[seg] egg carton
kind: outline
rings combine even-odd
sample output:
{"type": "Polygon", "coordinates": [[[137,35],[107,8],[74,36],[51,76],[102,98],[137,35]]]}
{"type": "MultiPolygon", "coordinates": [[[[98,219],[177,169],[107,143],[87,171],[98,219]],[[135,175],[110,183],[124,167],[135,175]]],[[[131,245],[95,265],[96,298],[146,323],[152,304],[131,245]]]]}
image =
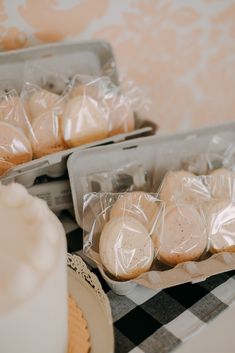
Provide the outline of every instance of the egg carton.
{"type": "MultiPolygon", "coordinates": [[[[141,166],[145,174],[147,173],[152,181],[154,175],[155,189],[160,184],[164,176],[168,170],[176,170],[182,168],[182,164],[187,160],[192,159],[197,155],[210,152],[215,158],[213,163],[218,163],[217,157],[223,153],[229,146],[235,142],[235,122],[199,129],[174,135],[162,136],[158,135],[145,138],[139,138],[107,147],[97,147],[90,150],[84,150],[79,153],[75,152],[69,158],[67,163],[76,220],[80,227],[82,227],[83,197],[85,194],[93,191],[86,179],[91,176],[105,171],[108,172],[122,168],[131,161],[141,166]]],[[[129,281],[121,282],[110,279],[100,267],[99,268],[102,275],[108,284],[117,294],[124,295],[133,290],[137,284],[143,285],[156,290],[187,282],[193,283],[203,281],[208,277],[219,273],[235,269],[235,253],[220,253],[212,256],[202,261],[198,262],[191,261],[180,264],[170,270],[149,272],[149,279],[147,284],[141,278],[129,281]]],[[[104,186],[100,184],[100,191],[112,192],[109,185],[104,186]]]]}
{"type": "MultiPolygon", "coordinates": [[[[105,75],[110,77],[111,81],[118,86],[118,73],[112,48],[110,44],[104,41],[78,41],[80,42],[57,43],[32,47],[9,52],[4,52],[0,53],[0,90],[7,90],[14,88],[19,92],[21,91],[24,81],[25,62],[41,66],[45,67],[48,74],[55,69],[68,75],[67,82],[76,74],[83,74],[98,77],[105,75]]],[[[60,177],[66,173],[66,162],[69,155],[73,152],[103,144],[110,144],[118,142],[141,135],[142,136],[148,135],[154,133],[156,125],[149,121],[136,117],[135,130],[130,133],[116,135],[99,141],[52,154],[17,166],[10,171],[0,179],[5,184],[15,181],[20,183],[27,187],[32,187],[37,177],[45,175],[55,178],[60,177]]],[[[55,78],[52,74],[44,84],[44,88],[50,89],[56,93],[61,93],[65,87],[63,87],[61,82],[65,83],[67,79],[60,81],[58,86],[55,78]]],[[[35,82],[40,85],[40,82],[35,82]]]]}
{"type": "Polygon", "coordinates": [[[63,180],[55,180],[48,182],[44,182],[36,184],[32,186],[28,189],[29,193],[33,196],[36,196],[46,201],[49,207],[55,214],[59,216],[61,211],[66,210],[73,210],[73,206],[70,186],[69,179],[63,180]]]}

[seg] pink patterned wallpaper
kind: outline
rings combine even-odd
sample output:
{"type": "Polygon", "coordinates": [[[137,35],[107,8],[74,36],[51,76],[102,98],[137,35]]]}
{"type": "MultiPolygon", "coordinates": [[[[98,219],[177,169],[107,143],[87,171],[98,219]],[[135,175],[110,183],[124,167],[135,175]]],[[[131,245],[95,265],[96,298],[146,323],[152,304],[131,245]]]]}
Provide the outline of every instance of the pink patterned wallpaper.
{"type": "Polygon", "coordinates": [[[65,40],[100,38],[110,41],[114,47],[120,70],[128,77],[144,88],[152,101],[152,105],[150,115],[153,120],[157,121],[163,131],[171,132],[181,129],[219,123],[225,121],[233,120],[235,116],[235,0],[99,0],[95,1],[89,0],[0,0],[0,46],[2,50],[14,49],[42,42],[65,40]]]}

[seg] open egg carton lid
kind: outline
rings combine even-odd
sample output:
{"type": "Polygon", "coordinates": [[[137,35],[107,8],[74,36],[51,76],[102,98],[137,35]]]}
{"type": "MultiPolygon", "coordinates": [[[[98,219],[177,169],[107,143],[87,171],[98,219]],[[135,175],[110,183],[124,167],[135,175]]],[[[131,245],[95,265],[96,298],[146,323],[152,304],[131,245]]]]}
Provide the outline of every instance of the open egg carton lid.
{"type": "MultiPolygon", "coordinates": [[[[220,155],[230,146],[235,143],[235,122],[199,129],[173,135],[162,136],[158,135],[149,137],[144,139],[140,138],[135,139],[111,146],[102,146],[74,153],[70,156],[67,162],[74,208],[77,223],[82,227],[83,197],[86,193],[92,192],[91,187],[91,183],[87,183],[88,177],[98,173],[109,172],[113,170],[120,170],[131,161],[141,166],[143,171],[148,173],[151,179],[154,171],[157,176],[156,187],[160,184],[165,174],[168,170],[176,170],[182,168],[182,164],[198,155],[208,152],[208,147],[211,154],[216,157],[220,155]]],[[[218,253],[202,261],[193,261],[182,263],[171,269],[164,271],[150,271],[148,287],[156,290],[172,286],[177,284],[189,282],[193,283],[203,281],[208,277],[216,274],[235,269],[235,253],[218,253]]],[[[122,282],[116,281],[108,277],[101,267],[99,267],[101,274],[111,288],[118,294],[125,295],[134,289],[137,284],[146,286],[146,282],[139,279],[122,282]]],[[[108,185],[100,184],[100,191],[111,192],[108,185]]]]}
{"type": "MultiPolygon", "coordinates": [[[[104,75],[110,76],[111,81],[118,86],[118,76],[115,59],[111,45],[104,41],[79,41],[77,42],[53,43],[15,50],[8,52],[0,52],[0,89],[2,90],[14,87],[19,93],[21,90],[24,82],[25,62],[40,66],[41,64],[47,71],[56,69],[69,75],[74,75],[79,73],[97,77],[104,75]]],[[[57,84],[54,82],[48,82],[48,85],[55,84],[54,89],[55,93],[57,90],[57,84]]],[[[62,91],[65,87],[60,86],[58,90],[62,91]]],[[[47,79],[50,80],[51,76],[47,79]]],[[[40,81],[38,83],[40,86],[40,81]]]]}
{"type": "MultiPolygon", "coordinates": [[[[77,223],[82,227],[83,198],[86,193],[97,191],[92,189],[92,182],[87,182],[89,176],[95,175],[99,173],[110,172],[114,170],[120,170],[131,162],[142,167],[142,172],[147,173],[151,179],[154,169],[158,171],[156,182],[159,184],[167,171],[182,168],[182,161],[208,151],[208,146],[210,146],[210,152],[213,153],[224,151],[230,144],[235,142],[235,122],[219,125],[189,131],[172,135],[158,135],[134,139],[110,146],[104,146],[96,147],[91,150],[75,151],[69,158],[67,163],[75,213],[77,223]],[[212,138],[216,139],[215,143],[211,144],[212,138]]],[[[99,184],[99,192],[112,192],[111,185],[105,185],[99,184]]]]}
{"type": "MultiPolygon", "coordinates": [[[[25,63],[32,63],[43,66],[49,72],[55,69],[68,74],[68,82],[74,74],[83,74],[95,77],[99,77],[103,75],[109,76],[111,80],[114,84],[118,85],[118,74],[114,54],[111,45],[104,41],[80,41],[76,42],[53,43],[7,52],[0,52],[0,90],[7,90],[14,88],[20,93],[23,83],[25,63]]],[[[124,133],[78,147],[72,148],[37,159],[15,167],[0,179],[4,183],[8,183],[14,181],[19,182],[28,187],[32,186],[35,180],[38,176],[47,175],[51,177],[61,177],[66,171],[66,160],[69,155],[75,151],[80,151],[81,149],[93,147],[99,145],[115,143],[139,136],[144,136],[153,134],[156,129],[156,125],[149,121],[136,117],[135,130],[129,133],[124,133]]],[[[47,85],[43,88],[53,87],[52,92],[59,93],[65,88],[53,81],[53,74],[48,80],[47,85]]],[[[40,85],[40,78],[38,78],[39,82],[36,82],[40,85]]]]}

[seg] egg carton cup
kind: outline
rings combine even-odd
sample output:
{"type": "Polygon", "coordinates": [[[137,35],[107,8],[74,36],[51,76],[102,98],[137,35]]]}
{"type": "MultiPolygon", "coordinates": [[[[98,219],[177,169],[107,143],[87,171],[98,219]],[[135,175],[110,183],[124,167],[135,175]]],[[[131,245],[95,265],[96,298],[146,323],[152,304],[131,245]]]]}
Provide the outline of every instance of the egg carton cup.
{"type": "MultiPolygon", "coordinates": [[[[43,67],[47,73],[60,71],[68,75],[68,77],[63,77],[63,83],[69,82],[74,75],[79,74],[95,77],[108,76],[114,85],[118,85],[118,73],[112,48],[109,43],[102,41],[78,41],[80,42],[57,43],[22,49],[9,52],[0,53],[0,91],[8,91],[13,88],[19,92],[21,92],[26,77],[24,73],[26,65],[33,65],[35,74],[35,66],[43,67]]],[[[0,178],[3,183],[18,182],[27,187],[31,187],[34,183],[36,178],[40,176],[45,175],[55,178],[60,177],[66,173],[66,162],[69,155],[73,152],[103,144],[110,144],[119,142],[131,138],[153,134],[156,128],[155,124],[141,117],[135,116],[135,130],[131,132],[117,135],[78,147],[72,148],[30,161],[19,165],[10,170],[9,172],[0,178]]],[[[51,89],[55,92],[62,91],[66,88],[61,86],[61,79],[58,88],[55,75],[53,74],[46,79],[44,74],[43,83],[43,87],[47,89],[51,89]]],[[[40,85],[40,77],[36,77],[34,83],[40,85]]]]}
{"type": "MultiPolygon", "coordinates": [[[[156,192],[162,182],[164,176],[170,170],[180,170],[186,161],[192,160],[198,155],[204,154],[209,152],[211,157],[211,165],[217,167],[221,160],[218,161],[219,156],[223,155],[234,143],[235,139],[235,123],[233,122],[172,135],[164,136],[151,136],[145,139],[139,138],[121,143],[117,145],[96,147],[91,150],[84,150],[79,153],[73,153],[68,160],[68,169],[76,220],[80,227],[82,227],[83,221],[83,198],[85,194],[93,191],[89,189],[87,179],[90,175],[119,169],[131,162],[141,165],[142,169],[147,173],[152,181],[152,192],[156,192]]],[[[104,271],[100,265],[99,270],[109,286],[118,294],[124,295],[133,290],[137,284],[153,289],[157,290],[188,282],[196,283],[202,281],[211,276],[216,274],[235,269],[235,253],[222,252],[213,255],[200,261],[192,261],[181,263],[174,267],[169,269],[149,271],[134,280],[124,281],[118,281],[111,278],[104,271]]],[[[107,188],[99,191],[108,192],[107,188]]]]}
{"type": "Polygon", "coordinates": [[[209,277],[235,269],[235,253],[221,252],[223,253],[214,254],[208,259],[196,262],[185,262],[178,265],[173,268],[163,271],[150,271],[135,279],[121,282],[112,279],[107,275],[102,266],[97,266],[102,276],[111,289],[118,295],[127,295],[135,289],[137,285],[143,286],[157,291],[158,290],[189,282],[196,283],[204,281],[209,277]]]}

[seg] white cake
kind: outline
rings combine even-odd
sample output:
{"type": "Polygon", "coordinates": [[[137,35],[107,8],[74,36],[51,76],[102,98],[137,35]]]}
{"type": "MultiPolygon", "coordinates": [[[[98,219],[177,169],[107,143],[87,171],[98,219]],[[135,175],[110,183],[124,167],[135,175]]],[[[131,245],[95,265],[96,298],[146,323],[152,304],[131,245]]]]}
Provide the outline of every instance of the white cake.
{"type": "Polygon", "coordinates": [[[48,208],[45,202],[29,195],[24,187],[18,184],[13,184],[6,186],[0,185],[0,307],[0,353],[67,353],[67,289],[66,266],[66,246],[64,230],[57,218],[48,208]]]}

